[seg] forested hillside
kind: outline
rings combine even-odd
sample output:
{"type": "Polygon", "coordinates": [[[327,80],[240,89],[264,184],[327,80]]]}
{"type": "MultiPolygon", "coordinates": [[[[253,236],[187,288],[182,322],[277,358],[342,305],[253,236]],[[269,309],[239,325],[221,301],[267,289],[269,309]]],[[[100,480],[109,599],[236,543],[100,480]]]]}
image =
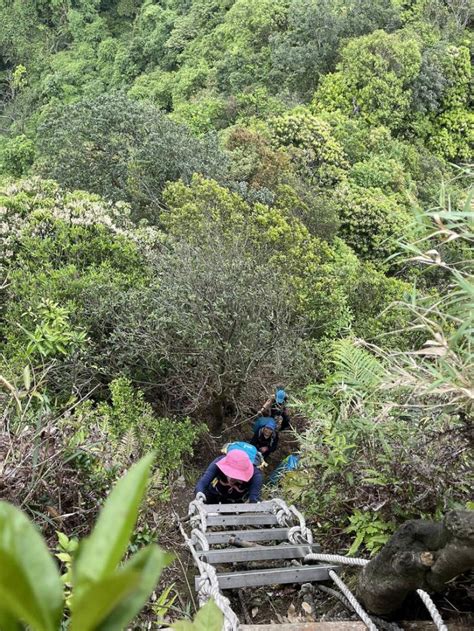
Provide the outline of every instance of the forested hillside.
{"type": "MultiPolygon", "coordinates": [[[[0,0],[0,236],[2,250],[0,496],[20,507],[40,526],[51,547],[64,554],[56,530],[72,538],[86,536],[110,487],[135,460],[155,449],[157,454],[146,506],[128,551],[156,539],[165,549],[178,546],[172,511],[184,513],[202,471],[229,440],[248,440],[256,413],[280,383],[288,393],[292,432],[284,434],[269,469],[291,452],[300,456],[299,468],[285,476],[277,493],[302,508],[327,549],[370,555],[378,551],[398,525],[411,518],[440,519],[450,508],[472,508],[473,318],[474,309],[472,196],[470,192],[474,116],[471,103],[472,4],[461,0],[0,0]]],[[[176,583],[162,603],[148,606],[146,615],[182,617],[192,611],[190,598],[177,563],[164,586],[176,583]]],[[[462,612],[468,587],[463,579],[451,589],[462,612]]],[[[63,571],[71,565],[62,554],[63,571]]]]}

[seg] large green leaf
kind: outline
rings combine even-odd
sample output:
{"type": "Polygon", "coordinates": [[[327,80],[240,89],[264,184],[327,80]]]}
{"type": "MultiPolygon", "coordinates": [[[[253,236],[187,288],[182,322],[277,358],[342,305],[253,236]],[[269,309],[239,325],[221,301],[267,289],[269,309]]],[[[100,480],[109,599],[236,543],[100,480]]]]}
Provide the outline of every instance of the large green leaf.
{"type": "Polygon", "coordinates": [[[221,631],[223,624],[223,614],[217,606],[214,601],[211,600],[206,603],[206,605],[200,609],[195,617],[193,624],[195,631],[221,631]]]}
{"type": "Polygon", "coordinates": [[[139,581],[132,593],[121,601],[119,604],[101,624],[97,627],[97,631],[117,631],[126,627],[129,622],[138,614],[148,599],[156,585],[163,569],[172,559],[172,555],[165,553],[157,545],[150,545],[136,553],[125,566],[124,570],[133,570],[139,573],[139,581]]]}
{"type": "Polygon", "coordinates": [[[181,620],[171,625],[171,628],[175,630],[176,631],[194,631],[194,627],[192,622],[187,620],[181,620]]]}
{"type": "Polygon", "coordinates": [[[36,631],[57,631],[62,614],[63,604],[63,589],[59,573],[44,540],[34,526],[20,510],[5,502],[0,502],[0,601],[2,609],[2,625],[7,629],[14,629],[13,619],[21,620],[27,623],[36,631]]]}
{"type": "Polygon", "coordinates": [[[222,613],[213,600],[209,600],[197,613],[192,623],[188,621],[179,621],[170,626],[176,631],[221,631],[223,626],[224,619],[222,613]]]}
{"type": "Polygon", "coordinates": [[[96,582],[82,591],[80,597],[74,596],[72,604],[71,631],[97,631],[100,627],[101,622],[118,606],[121,601],[131,595],[140,582],[140,573],[132,569],[118,571],[96,582]]]}
{"type": "Polygon", "coordinates": [[[164,566],[172,557],[162,551],[156,545],[150,545],[139,552],[121,569],[93,584],[83,591],[79,598],[74,598],[72,606],[73,610],[71,622],[71,631],[118,631],[126,627],[129,622],[138,614],[153,590],[164,566]]]}
{"type": "Polygon", "coordinates": [[[5,616],[15,620],[20,620],[26,622],[35,629],[39,630],[46,628],[41,604],[37,600],[27,577],[18,560],[2,550],[0,553],[0,599],[5,610],[5,616]]]}
{"type": "Polygon", "coordinates": [[[73,578],[75,594],[80,597],[82,591],[88,588],[91,584],[99,581],[115,570],[125,553],[137,518],[139,506],[145,492],[150,468],[155,454],[150,454],[131,467],[128,473],[117,483],[104,504],[94,529],[90,536],[82,542],[74,568],[73,578]]]}
{"type": "Polygon", "coordinates": [[[22,631],[22,625],[16,620],[14,616],[13,616],[5,610],[0,610],[0,629],[3,631],[22,631]]]}

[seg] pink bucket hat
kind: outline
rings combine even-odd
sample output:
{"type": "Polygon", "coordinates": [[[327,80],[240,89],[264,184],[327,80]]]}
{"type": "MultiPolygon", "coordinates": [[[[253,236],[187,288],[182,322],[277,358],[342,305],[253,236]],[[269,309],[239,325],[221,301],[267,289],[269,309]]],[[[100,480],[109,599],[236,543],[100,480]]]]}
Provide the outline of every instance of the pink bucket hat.
{"type": "Polygon", "coordinates": [[[216,463],[217,467],[227,476],[234,479],[247,482],[251,479],[254,473],[254,468],[248,455],[242,450],[235,449],[229,452],[223,459],[216,463]]]}

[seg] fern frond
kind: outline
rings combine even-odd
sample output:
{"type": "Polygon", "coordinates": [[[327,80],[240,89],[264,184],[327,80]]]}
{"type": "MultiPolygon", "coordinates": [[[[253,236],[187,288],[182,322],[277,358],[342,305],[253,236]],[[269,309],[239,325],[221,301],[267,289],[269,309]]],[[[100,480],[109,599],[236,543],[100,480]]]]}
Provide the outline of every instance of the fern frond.
{"type": "Polygon", "coordinates": [[[349,339],[335,341],[332,354],[332,360],[335,370],[331,380],[335,384],[339,384],[349,388],[361,396],[368,394],[374,391],[381,382],[385,373],[382,363],[368,351],[357,346],[353,340],[349,339]]]}
{"type": "Polygon", "coordinates": [[[127,429],[120,439],[118,449],[118,454],[121,459],[128,460],[135,459],[139,454],[139,442],[136,436],[135,428],[131,427],[132,428],[127,429]]]}

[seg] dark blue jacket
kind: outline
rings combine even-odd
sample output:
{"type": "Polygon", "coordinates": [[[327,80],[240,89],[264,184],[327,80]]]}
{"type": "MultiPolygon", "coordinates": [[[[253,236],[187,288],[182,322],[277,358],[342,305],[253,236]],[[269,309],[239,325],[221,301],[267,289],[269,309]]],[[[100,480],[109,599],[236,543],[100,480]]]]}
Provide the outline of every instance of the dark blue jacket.
{"type": "Polygon", "coordinates": [[[263,427],[256,432],[254,434],[252,438],[249,442],[253,445],[260,451],[262,446],[268,447],[268,451],[264,455],[264,457],[267,457],[277,449],[279,439],[277,431],[273,431],[272,435],[267,439],[263,434],[263,427]]]}
{"type": "Polygon", "coordinates": [[[260,501],[261,491],[263,484],[263,475],[261,471],[254,466],[254,473],[251,479],[247,482],[240,482],[238,488],[225,486],[227,478],[217,466],[217,463],[226,456],[222,455],[215,459],[209,466],[197,483],[195,493],[201,492],[207,495],[208,494],[220,496],[224,500],[239,501],[243,501],[244,497],[248,496],[248,501],[252,503],[260,501]]]}

